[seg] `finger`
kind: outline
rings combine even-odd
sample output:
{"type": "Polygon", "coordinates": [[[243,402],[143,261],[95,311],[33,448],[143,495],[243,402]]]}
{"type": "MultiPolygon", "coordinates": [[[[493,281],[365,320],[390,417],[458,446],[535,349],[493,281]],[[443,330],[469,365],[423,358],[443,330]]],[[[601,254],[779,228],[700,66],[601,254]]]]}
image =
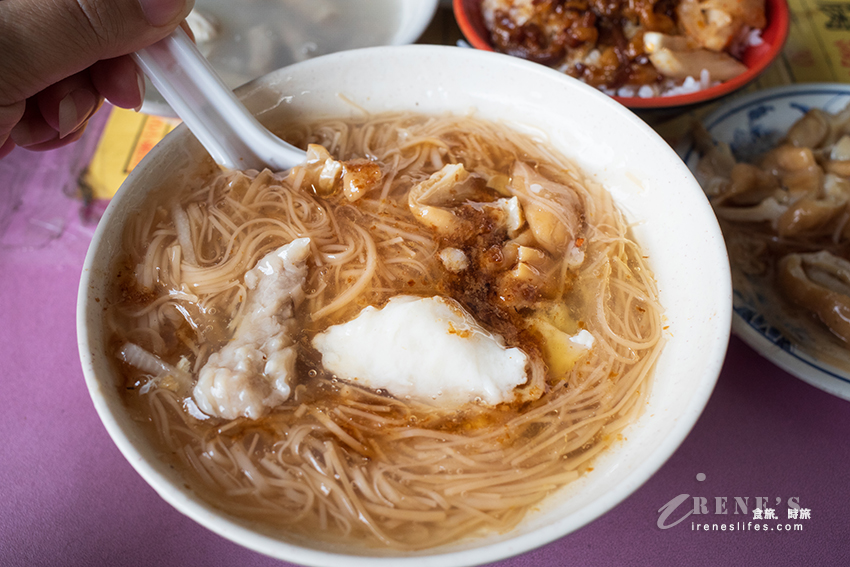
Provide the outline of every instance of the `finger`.
{"type": "Polygon", "coordinates": [[[26,104],[26,109],[21,119],[11,130],[10,138],[14,141],[16,145],[27,148],[33,147],[54,140],[59,139],[59,134],[58,130],[50,126],[45,120],[41,112],[35,99],[29,99],[26,104]]]}
{"type": "MultiPolygon", "coordinates": [[[[145,89],[145,79],[143,74],[129,55],[103,60],[93,64],[89,71],[93,84],[103,97],[114,105],[124,108],[139,109],[144,101],[145,89]]],[[[185,19],[180,25],[194,42],[194,36],[185,19]]]]}
{"type": "Polygon", "coordinates": [[[139,108],[143,101],[145,87],[144,76],[129,56],[123,56],[97,62],[89,70],[91,81],[96,90],[107,100],[114,105],[124,108],[139,108]]]}
{"type": "Polygon", "coordinates": [[[1,0],[0,5],[0,106],[26,99],[50,85],[87,68],[97,61],[121,56],[142,48],[168,35],[188,14],[195,0],[51,0],[1,0]]]}
{"type": "Polygon", "coordinates": [[[87,121],[101,105],[103,100],[99,93],[93,84],[88,72],[84,71],[62,80],[48,87],[36,95],[39,110],[44,119],[52,128],[58,132],[60,138],[64,138],[84,125],[87,121]]]}

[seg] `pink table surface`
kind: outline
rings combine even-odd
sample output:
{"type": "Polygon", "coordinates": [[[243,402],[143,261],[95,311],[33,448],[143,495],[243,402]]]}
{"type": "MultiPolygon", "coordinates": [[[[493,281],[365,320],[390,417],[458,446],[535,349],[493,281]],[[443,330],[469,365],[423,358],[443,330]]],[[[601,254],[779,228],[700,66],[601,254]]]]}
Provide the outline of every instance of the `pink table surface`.
{"type": "MultiPolygon", "coordinates": [[[[199,526],[170,507],[132,469],[109,438],[90,402],[78,358],[75,325],[76,296],[83,258],[94,227],[81,220],[79,202],[64,196],[61,188],[73,183],[82,153],[92,148],[84,146],[43,155],[17,151],[0,163],[0,507],[0,566],[260,566],[287,565],[243,548],[199,526]]],[[[716,388],[701,418],[677,452],[648,482],[612,511],[581,529],[543,547],[498,563],[505,567],[565,565],[850,565],[850,539],[847,526],[850,508],[850,404],[815,389],[775,367],[734,337],[716,388]],[[707,498],[709,515],[692,516],[672,529],[658,528],[659,509],[680,494],[707,498]],[[699,521],[711,524],[768,524],[770,531],[697,531],[691,527],[699,521]],[[780,520],[752,521],[755,497],[768,498],[780,520]],[[808,519],[787,520],[787,501],[792,497],[811,513],[808,519]],[[750,513],[735,515],[734,497],[748,497],[750,513]],[[726,497],[727,515],[715,515],[715,497],[726,497]],[[777,531],[787,523],[802,525],[802,531],[777,531]]],[[[675,520],[692,505],[690,498],[670,519],[675,520]]]]}

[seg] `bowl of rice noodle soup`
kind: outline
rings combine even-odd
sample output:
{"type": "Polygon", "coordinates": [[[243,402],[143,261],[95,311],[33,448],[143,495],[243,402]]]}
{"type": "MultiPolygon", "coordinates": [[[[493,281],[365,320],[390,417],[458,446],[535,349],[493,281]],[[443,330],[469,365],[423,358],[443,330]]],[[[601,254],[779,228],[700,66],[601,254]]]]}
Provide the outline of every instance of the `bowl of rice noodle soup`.
{"type": "Polygon", "coordinates": [[[264,554],[306,565],[470,565],[499,560],[564,536],[616,506],[650,477],[682,443],[709,398],[725,355],[732,314],[729,269],[722,238],[710,207],[687,168],[652,129],[599,91],[554,70],[504,55],[439,46],[403,46],[346,51],[287,67],[241,87],[236,93],[267,127],[307,151],[307,161],[287,172],[221,170],[182,125],[164,138],[128,177],[99,223],[84,267],[77,309],[81,361],[95,407],[116,445],[145,480],[176,509],[222,536],[264,554]]]}

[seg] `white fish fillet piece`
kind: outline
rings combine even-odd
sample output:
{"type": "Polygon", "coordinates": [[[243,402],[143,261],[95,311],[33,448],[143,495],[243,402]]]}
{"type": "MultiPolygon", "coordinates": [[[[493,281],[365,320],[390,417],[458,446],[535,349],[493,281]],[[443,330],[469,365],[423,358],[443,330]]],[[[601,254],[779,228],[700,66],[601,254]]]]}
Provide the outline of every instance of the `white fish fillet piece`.
{"type": "Polygon", "coordinates": [[[408,398],[433,405],[451,408],[475,401],[491,406],[514,399],[514,388],[527,381],[527,355],[517,348],[506,348],[502,337],[484,330],[455,300],[438,297],[395,296],[383,308],[365,307],[354,320],[331,327],[314,337],[312,344],[321,354],[324,368],[343,380],[376,390],[385,390],[399,399],[408,398]]]}

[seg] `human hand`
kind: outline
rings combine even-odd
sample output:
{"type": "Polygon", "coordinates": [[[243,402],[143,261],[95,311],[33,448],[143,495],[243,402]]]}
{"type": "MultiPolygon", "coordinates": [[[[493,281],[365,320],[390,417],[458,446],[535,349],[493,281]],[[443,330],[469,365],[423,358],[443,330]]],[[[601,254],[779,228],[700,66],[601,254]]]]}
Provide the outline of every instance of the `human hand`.
{"type": "Polygon", "coordinates": [[[50,150],[79,139],[88,121],[105,99],[120,108],[139,108],[144,96],[144,77],[128,55],[165,37],[183,21],[192,9],[195,0],[0,0],[0,159],[17,145],[33,150],[50,150]]]}

